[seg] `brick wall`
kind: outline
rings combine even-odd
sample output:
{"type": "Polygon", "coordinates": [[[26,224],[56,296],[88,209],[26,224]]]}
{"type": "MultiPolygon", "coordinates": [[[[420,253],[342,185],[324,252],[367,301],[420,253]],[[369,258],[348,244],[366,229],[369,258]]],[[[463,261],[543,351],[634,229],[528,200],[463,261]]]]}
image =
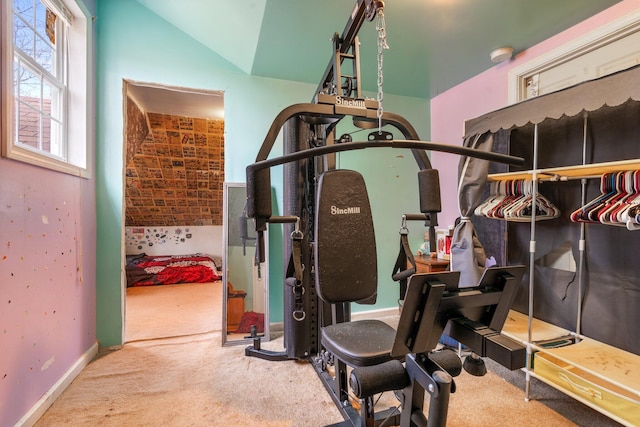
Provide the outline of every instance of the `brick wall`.
{"type": "Polygon", "coordinates": [[[127,128],[136,128],[138,132],[146,132],[146,135],[127,136],[133,143],[127,146],[126,180],[125,187],[125,226],[171,226],[222,225],[224,168],[224,121],[151,113],[147,114],[148,126],[140,124],[134,109],[128,108],[128,119],[138,124],[127,128]]]}
{"type": "Polygon", "coordinates": [[[17,104],[18,108],[17,134],[18,142],[46,152],[50,152],[51,142],[51,120],[47,120],[45,115],[41,114],[40,111],[44,113],[51,114],[51,99],[42,99],[43,105],[40,105],[40,98],[22,96],[17,104]],[[39,129],[42,124],[42,130],[39,129]]]}

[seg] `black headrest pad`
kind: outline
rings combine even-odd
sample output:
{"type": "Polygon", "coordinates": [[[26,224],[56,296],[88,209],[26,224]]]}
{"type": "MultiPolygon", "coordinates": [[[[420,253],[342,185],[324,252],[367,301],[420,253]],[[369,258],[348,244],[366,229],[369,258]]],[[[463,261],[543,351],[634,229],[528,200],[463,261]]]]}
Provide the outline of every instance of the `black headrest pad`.
{"type": "Polygon", "coordinates": [[[349,170],[334,170],[323,173],[320,177],[318,185],[315,225],[315,268],[317,293],[325,302],[334,303],[364,301],[371,304],[375,303],[377,288],[377,265],[375,236],[368,195],[363,177],[357,172],[349,170]]]}

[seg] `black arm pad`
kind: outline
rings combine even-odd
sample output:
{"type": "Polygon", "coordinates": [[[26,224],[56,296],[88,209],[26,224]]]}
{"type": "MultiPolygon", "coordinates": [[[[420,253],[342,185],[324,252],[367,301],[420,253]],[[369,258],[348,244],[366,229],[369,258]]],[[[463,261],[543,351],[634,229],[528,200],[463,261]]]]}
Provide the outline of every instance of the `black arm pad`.
{"type": "Polygon", "coordinates": [[[252,218],[268,220],[272,216],[271,199],[270,168],[256,170],[247,168],[247,216],[252,218]]]}
{"type": "Polygon", "coordinates": [[[418,172],[418,181],[420,204],[420,211],[423,213],[434,213],[441,212],[441,199],[439,177],[438,169],[426,169],[418,172]]]}

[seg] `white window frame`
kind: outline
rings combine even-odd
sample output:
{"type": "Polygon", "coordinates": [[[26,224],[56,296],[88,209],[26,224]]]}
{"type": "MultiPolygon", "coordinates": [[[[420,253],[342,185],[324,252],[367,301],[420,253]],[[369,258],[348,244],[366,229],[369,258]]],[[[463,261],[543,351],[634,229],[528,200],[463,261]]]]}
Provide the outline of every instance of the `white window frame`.
{"type": "Polygon", "coordinates": [[[508,104],[513,104],[526,99],[527,89],[527,79],[556,66],[633,33],[640,31],[640,9],[632,12],[581,36],[540,56],[509,71],[508,76],[508,104]]]}
{"type": "Polygon", "coordinates": [[[91,101],[93,68],[91,55],[93,40],[91,15],[81,0],[39,0],[60,14],[58,18],[64,22],[67,29],[63,49],[67,51],[63,57],[66,87],[63,97],[65,102],[62,113],[65,125],[61,133],[61,157],[55,156],[43,150],[38,150],[15,142],[14,127],[15,122],[13,72],[14,55],[13,44],[13,0],[3,0],[0,9],[0,26],[1,30],[0,53],[1,72],[0,91],[1,112],[0,133],[2,157],[23,162],[80,177],[90,178],[93,134],[93,126],[91,101]]]}

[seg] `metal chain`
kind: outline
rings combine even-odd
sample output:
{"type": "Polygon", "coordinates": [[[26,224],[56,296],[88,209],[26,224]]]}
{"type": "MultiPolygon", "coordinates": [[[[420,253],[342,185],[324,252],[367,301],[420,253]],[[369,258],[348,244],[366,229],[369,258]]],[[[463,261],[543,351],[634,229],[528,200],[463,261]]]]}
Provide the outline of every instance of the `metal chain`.
{"type": "Polygon", "coordinates": [[[383,110],[382,103],[384,95],[383,94],[383,49],[389,49],[386,38],[386,28],[383,10],[379,8],[377,15],[376,28],[378,33],[377,68],[377,95],[378,107],[377,111],[378,125],[378,132],[381,133],[383,110]]]}

